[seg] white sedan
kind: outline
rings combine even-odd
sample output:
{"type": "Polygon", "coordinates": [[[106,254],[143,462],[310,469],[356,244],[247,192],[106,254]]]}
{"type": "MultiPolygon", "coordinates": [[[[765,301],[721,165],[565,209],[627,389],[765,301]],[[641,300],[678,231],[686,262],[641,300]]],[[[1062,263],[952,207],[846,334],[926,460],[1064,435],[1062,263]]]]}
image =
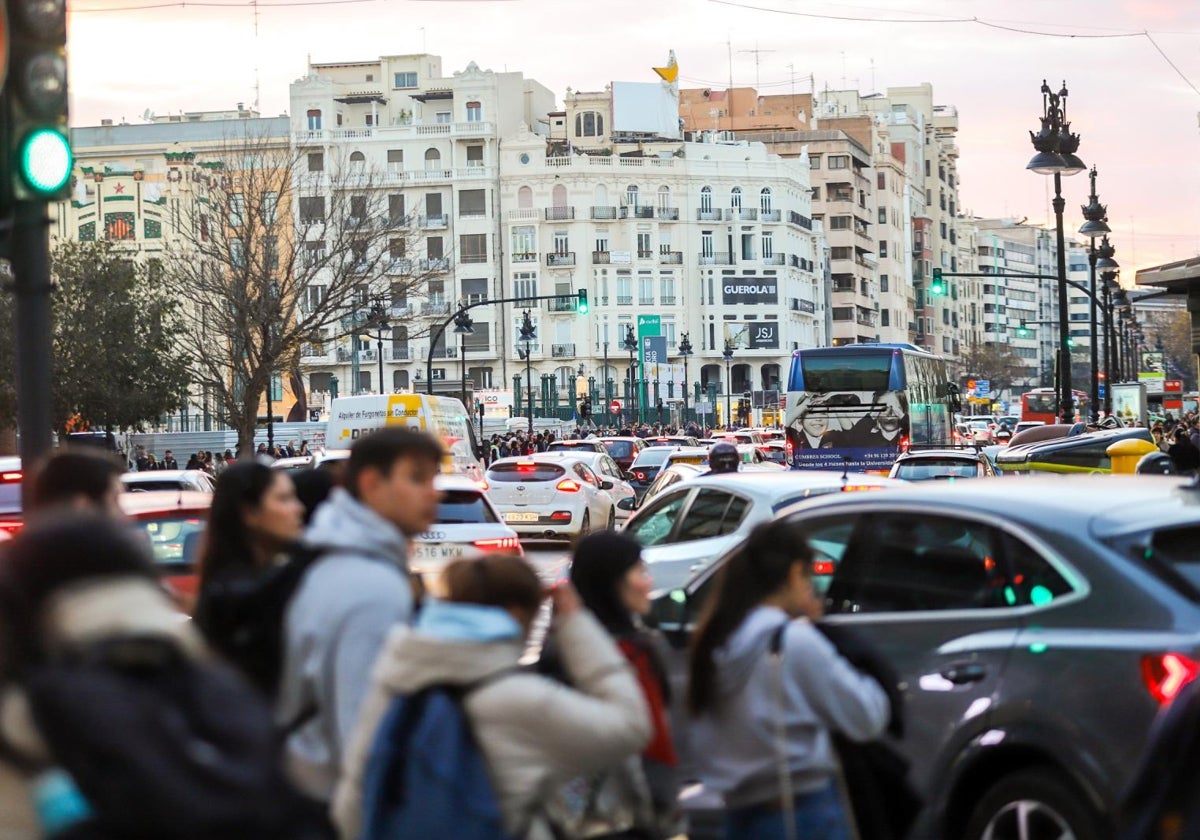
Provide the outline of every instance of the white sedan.
{"type": "Polygon", "coordinates": [[[552,451],[545,454],[579,461],[586,464],[597,476],[601,481],[600,488],[609,495],[616,507],[616,518],[618,523],[622,523],[628,519],[632,512],[636,496],[635,490],[613,458],[606,453],[582,451],[552,451]]]}
{"type": "Polygon", "coordinates": [[[437,519],[428,531],[414,539],[410,559],[412,569],[422,575],[429,575],[439,572],[445,565],[458,559],[471,558],[493,553],[511,553],[521,556],[523,552],[516,532],[502,521],[501,516],[478,483],[464,476],[452,475],[437,475],[434,486],[443,494],[438,506],[437,519]]]}
{"type": "Polygon", "coordinates": [[[596,530],[616,527],[616,506],[604,488],[608,481],[600,478],[583,460],[568,453],[543,454],[501,459],[489,466],[485,481],[488,494],[508,525],[524,538],[569,539],[596,530]]]}
{"type": "Polygon", "coordinates": [[[127,472],[120,477],[126,492],[146,492],[164,490],[194,491],[212,494],[215,490],[215,481],[212,476],[201,470],[151,470],[140,472],[127,472]]]}

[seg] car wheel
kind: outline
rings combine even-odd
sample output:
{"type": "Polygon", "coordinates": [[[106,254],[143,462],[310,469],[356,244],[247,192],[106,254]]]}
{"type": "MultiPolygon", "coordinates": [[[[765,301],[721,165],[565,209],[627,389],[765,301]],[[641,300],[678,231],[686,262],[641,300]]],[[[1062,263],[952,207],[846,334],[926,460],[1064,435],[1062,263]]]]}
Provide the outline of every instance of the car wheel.
{"type": "Polygon", "coordinates": [[[586,536],[591,532],[590,515],[590,511],[585,511],[581,524],[580,531],[580,536],[586,536]]]}
{"type": "Polygon", "coordinates": [[[1063,781],[1062,776],[1045,769],[1030,769],[1016,772],[1004,777],[984,794],[972,812],[965,835],[968,840],[1081,840],[1085,838],[1101,838],[1108,835],[1101,818],[1075,787],[1063,781]]]}

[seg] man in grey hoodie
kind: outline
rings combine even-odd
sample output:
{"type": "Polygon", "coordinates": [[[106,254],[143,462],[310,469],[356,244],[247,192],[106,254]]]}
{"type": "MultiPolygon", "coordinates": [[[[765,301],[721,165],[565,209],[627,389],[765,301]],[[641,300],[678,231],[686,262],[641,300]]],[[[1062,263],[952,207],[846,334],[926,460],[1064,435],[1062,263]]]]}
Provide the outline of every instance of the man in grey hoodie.
{"type": "Polygon", "coordinates": [[[397,624],[411,622],[414,610],[414,591],[407,570],[408,540],[427,530],[436,518],[439,495],[433,484],[442,457],[441,445],[429,435],[408,429],[382,429],[354,443],[346,468],[346,488],[336,488],[316,513],[307,534],[308,544],[322,553],[297,590],[286,614],[284,666],[277,712],[278,721],[293,731],[287,743],[287,763],[294,782],[312,797],[328,802],[338,779],[344,748],[354,729],[363,697],[369,688],[371,672],[390,630],[397,624]]]}

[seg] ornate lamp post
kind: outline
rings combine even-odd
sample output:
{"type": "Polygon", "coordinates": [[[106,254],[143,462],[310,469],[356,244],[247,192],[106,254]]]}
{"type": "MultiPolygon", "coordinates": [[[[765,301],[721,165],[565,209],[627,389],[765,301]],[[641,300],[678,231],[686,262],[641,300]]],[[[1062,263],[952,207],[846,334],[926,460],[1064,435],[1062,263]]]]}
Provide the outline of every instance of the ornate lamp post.
{"type": "Polygon", "coordinates": [[[727,409],[725,418],[727,427],[732,427],[731,402],[731,389],[730,366],[732,360],[734,356],[733,344],[727,339],[724,346],[723,357],[725,364],[726,380],[725,385],[727,409]]]}
{"type": "Polygon", "coordinates": [[[688,357],[692,355],[694,351],[689,339],[689,333],[684,332],[682,335],[678,345],[678,355],[683,358],[684,373],[682,386],[683,409],[683,413],[681,417],[681,425],[686,425],[687,420],[686,416],[688,407],[687,403],[688,397],[688,357]]]}
{"type": "Polygon", "coordinates": [[[637,351],[637,343],[633,327],[629,325],[622,346],[630,355],[629,375],[630,389],[629,393],[630,399],[630,406],[631,422],[635,424],[639,421],[638,416],[637,395],[636,391],[637,385],[636,373],[637,367],[635,355],[637,351]]]}
{"type": "Polygon", "coordinates": [[[377,344],[377,362],[379,382],[378,394],[386,393],[384,387],[383,333],[390,331],[391,327],[388,317],[388,312],[381,301],[377,300],[370,305],[367,317],[368,329],[374,331],[377,344]]]}
{"type": "Polygon", "coordinates": [[[1074,415],[1070,363],[1068,295],[1066,272],[1066,252],[1063,216],[1065,201],[1062,196],[1061,176],[1076,174],[1085,170],[1086,166],[1075,154],[1079,146],[1080,136],[1070,132],[1070,124],[1066,112],[1067,89],[1065,83],[1058,93],[1054,93],[1044,81],[1041,90],[1043,97],[1043,115],[1040,119],[1042,127],[1038,133],[1030,132],[1030,139],[1037,152],[1026,168],[1039,174],[1053,174],[1055,194],[1053,205],[1056,221],[1058,284],[1059,343],[1057,354],[1058,358],[1059,422],[1072,422],[1074,415]]]}
{"type": "Polygon", "coordinates": [[[531,437],[533,433],[533,420],[531,370],[531,355],[536,337],[536,330],[531,320],[529,310],[525,310],[519,331],[518,346],[518,353],[526,363],[526,381],[527,401],[528,433],[531,437]]]}
{"type": "Polygon", "coordinates": [[[1097,307],[1098,293],[1097,274],[1099,253],[1096,247],[1096,237],[1112,232],[1106,221],[1107,215],[1106,206],[1100,204],[1096,191],[1097,168],[1093,166],[1090,175],[1090,188],[1089,203],[1081,208],[1086,222],[1079,228],[1079,233],[1089,237],[1088,257],[1089,261],[1089,287],[1091,291],[1091,298],[1089,302],[1089,319],[1091,384],[1092,422],[1098,422],[1101,402],[1099,390],[1100,374],[1098,337],[1097,332],[1097,307]]]}
{"type": "Polygon", "coordinates": [[[453,333],[460,335],[460,374],[462,399],[464,406],[469,407],[466,389],[466,382],[465,335],[474,334],[473,321],[466,312],[460,310],[454,318],[453,333]]]}

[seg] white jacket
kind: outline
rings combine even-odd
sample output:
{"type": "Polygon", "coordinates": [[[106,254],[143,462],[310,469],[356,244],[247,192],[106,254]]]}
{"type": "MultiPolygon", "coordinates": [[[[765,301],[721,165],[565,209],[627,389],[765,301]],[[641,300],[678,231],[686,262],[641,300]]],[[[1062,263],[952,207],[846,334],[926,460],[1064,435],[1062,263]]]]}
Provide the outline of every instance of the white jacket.
{"type": "MultiPolygon", "coordinates": [[[[648,710],[638,682],[621,653],[591,614],[582,610],[555,625],[556,645],[574,688],[533,673],[519,672],[490,681],[468,696],[464,703],[491,774],[507,830],[516,834],[530,824],[529,840],[549,838],[549,830],[538,816],[542,804],[555,795],[562,783],[575,776],[605,769],[644,749],[652,733],[648,710]]],[[[353,840],[359,836],[363,777],[372,739],[395,694],[409,694],[433,684],[469,684],[516,666],[524,650],[522,641],[465,642],[434,639],[406,626],[395,628],[375,669],[373,684],[361,710],[358,726],[345,756],[342,779],[334,799],[334,818],[342,837],[353,840]]]]}

